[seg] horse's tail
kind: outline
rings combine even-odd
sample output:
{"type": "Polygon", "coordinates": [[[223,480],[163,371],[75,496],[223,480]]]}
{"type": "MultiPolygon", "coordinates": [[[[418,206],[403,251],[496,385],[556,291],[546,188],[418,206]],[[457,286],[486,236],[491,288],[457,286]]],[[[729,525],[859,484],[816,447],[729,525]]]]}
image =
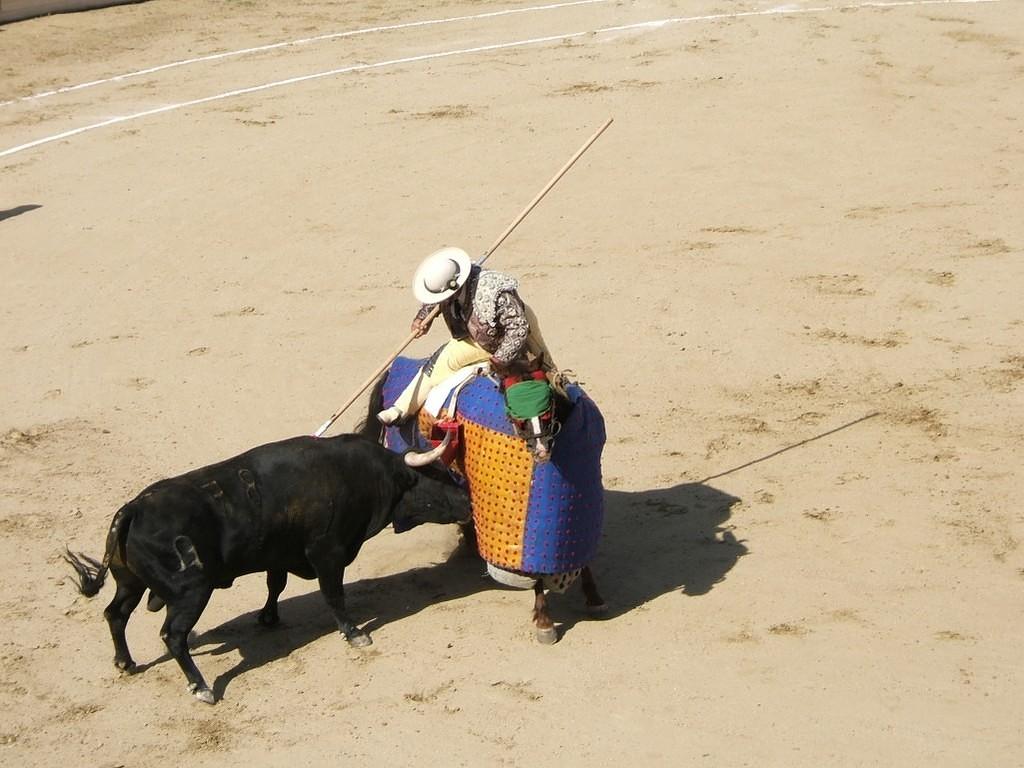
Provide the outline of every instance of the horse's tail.
{"type": "Polygon", "coordinates": [[[130,521],[134,514],[129,505],[125,504],[115,515],[107,535],[105,551],[102,563],[81,552],[74,554],[67,548],[62,558],[74,569],[78,582],[77,587],[80,593],[86,597],[93,597],[100,591],[104,584],[111,560],[119,548],[122,552],[130,521]]]}
{"type": "Polygon", "coordinates": [[[356,433],[381,443],[383,436],[383,426],[377,419],[377,415],[383,408],[383,391],[389,372],[385,372],[374,385],[370,392],[367,415],[355,428],[356,433]]]}

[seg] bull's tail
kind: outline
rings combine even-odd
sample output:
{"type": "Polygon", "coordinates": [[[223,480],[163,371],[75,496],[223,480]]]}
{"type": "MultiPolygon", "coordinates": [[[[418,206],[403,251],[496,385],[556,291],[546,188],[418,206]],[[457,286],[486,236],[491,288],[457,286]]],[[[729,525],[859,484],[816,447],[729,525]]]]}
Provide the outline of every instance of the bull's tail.
{"type": "Polygon", "coordinates": [[[124,505],[115,515],[108,532],[103,560],[101,562],[83,553],[72,553],[67,547],[63,558],[74,569],[78,584],[78,589],[81,594],[90,598],[98,594],[104,584],[111,560],[119,549],[123,552],[124,542],[132,515],[129,505],[124,505]]]}
{"type": "Polygon", "coordinates": [[[87,597],[94,597],[101,589],[105,581],[108,567],[91,557],[80,552],[76,554],[67,549],[62,558],[74,569],[78,582],[78,589],[81,594],[87,597]]]}
{"type": "Polygon", "coordinates": [[[377,420],[376,416],[383,408],[383,389],[389,373],[385,372],[374,385],[370,393],[367,416],[356,426],[354,432],[379,442],[383,442],[383,425],[377,420]]]}

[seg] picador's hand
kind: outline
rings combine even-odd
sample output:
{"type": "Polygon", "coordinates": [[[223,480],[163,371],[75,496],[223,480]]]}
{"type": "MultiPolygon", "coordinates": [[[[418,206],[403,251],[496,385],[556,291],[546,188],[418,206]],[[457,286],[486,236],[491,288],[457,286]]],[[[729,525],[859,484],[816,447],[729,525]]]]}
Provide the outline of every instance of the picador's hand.
{"type": "Polygon", "coordinates": [[[417,338],[421,337],[427,333],[430,327],[430,323],[417,318],[412,322],[410,330],[417,338]]]}

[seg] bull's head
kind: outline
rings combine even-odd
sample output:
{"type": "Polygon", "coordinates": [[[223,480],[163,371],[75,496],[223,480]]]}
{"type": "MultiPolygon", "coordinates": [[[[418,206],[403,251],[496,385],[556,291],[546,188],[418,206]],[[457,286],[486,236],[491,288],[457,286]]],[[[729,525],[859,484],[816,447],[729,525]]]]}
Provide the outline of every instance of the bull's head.
{"type": "Polygon", "coordinates": [[[410,486],[406,488],[394,512],[394,528],[396,532],[402,532],[422,523],[467,523],[473,518],[468,493],[447,471],[431,465],[432,461],[424,458],[424,454],[409,453],[405,454],[405,464],[416,469],[408,469],[410,486]]]}

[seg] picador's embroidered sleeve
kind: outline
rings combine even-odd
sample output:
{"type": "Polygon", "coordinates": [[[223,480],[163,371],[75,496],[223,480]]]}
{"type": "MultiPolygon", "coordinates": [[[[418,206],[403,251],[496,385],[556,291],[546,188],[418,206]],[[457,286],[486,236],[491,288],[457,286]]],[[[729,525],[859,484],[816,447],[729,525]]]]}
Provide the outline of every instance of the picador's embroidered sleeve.
{"type": "Polygon", "coordinates": [[[525,307],[515,292],[504,291],[498,294],[496,302],[496,319],[499,326],[503,330],[502,340],[492,356],[496,361],[502,364],[508,364],[515,359],[524,351],[529,333],[529,325],[526,315],[525,307]]]}
{"type": "MultiPolygon", "coordinates": [[[[414,320],[415,323],[421,323],[425,322],[430,314],[437,306],[436,304],[423,304],[420,309],[416,314],[414,320]]],[[[451,316],[451,312],[447,304],[442,305],[440,314],[443,318],[450,331],[455,335],[454,325],[451,316]]],[[[429,330],[433,322],[432,318],[427,328],[429,330]]]]}
{"type": "Polygon", "coordinates": [[[426,318],[435,305],[423,304],[419,310],[416,314],[414,319],[418,322],[423,322],[426,318]]]}

